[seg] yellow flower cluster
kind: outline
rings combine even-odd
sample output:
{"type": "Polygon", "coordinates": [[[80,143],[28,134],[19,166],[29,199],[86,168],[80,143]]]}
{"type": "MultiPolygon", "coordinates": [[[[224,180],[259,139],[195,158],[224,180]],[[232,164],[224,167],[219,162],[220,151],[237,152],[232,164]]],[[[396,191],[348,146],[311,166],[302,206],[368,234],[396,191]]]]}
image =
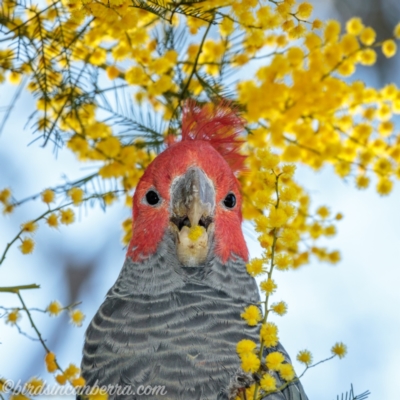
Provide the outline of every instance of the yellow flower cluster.
{"type": "Polygon", "coordinates": [[[311,365],[312,363],[313,358],[311,352],[307,350],[303,350],[298,353],[296,358],[297,358],[298,361],[306,365],[307,366],[311,365]]]}
{"type": "MultiPolygon", "coordinates": [[[[336,228],[334,223],[341,218],[331,217],[328,207],[322,206],[316,210],[315,215],[311,219],[310,200],[303,188],[294,181],[295,166],[291,164],[280,164],[278,156],[267,149],[260,149],[251,154],[248,160],[249,169],[244,176],[240,178],[246,200],[244,204],[244,217],[255,220],[255,229],[261,235],[257,238],[265,251],[264,258],[251,260],[247,265],[247,272],[253,276],[257,276],[265,273],[265,264],[269,262],[272,246],[274,242],[274,231],[277,235],[274,253],[274,266],[280,270],[296,269],[309,262],[309,258],[312,254],[322,261],[337,263],[341,258],[337,251],[329,251],[316,245],[316,240],[322,237],[330,237],[336,235],[336,228]],[[302,242],[306,244],[307,240],[312,241],[307,247],[303,247],[302,242]],[[279,197],[279,206],[275,207],[277,196],[279,197]],[[277,186],[277,176],[279,176],[279,183],[277,186]]],[[[271,293],[274,281],[261,282],[261,290],[271,293]]]]}
{"type": "Polygon", "coordinates": [[[337,342],[332,348],[331,351],[332,353],[340,358],[343,358],[347,353],[347,346],[341,342],[337,342]]]}
{"type": "Polygon", "coordinates": [[[81,310],[77,309],[70,311],[70,320],[72,324],[79,327],[82,326],[83,320],[85,319],[85,315],[84,314],[81,310]]]}
{"type": "Polygon", "coordinates": [[[62,305],[57,301],[52,301],[48,306],[46,310],[49,314],[51,316],[58,316],[63,309],[62,305]]]}
{"type": "Polygon", "coordinates": [[[70,364],[64,371],[64,372],[55,376],[56,381],[61,385],[65,385],[68,380],[72,385],[72,386],[76,388],[84,386],[85,382],[84,378],[77,375],[80,373],[80,369],[73,364],[70,364]]]}
{"type": "Polygon", "coordinates": [[[14,207],[11,201],[12,196],[11,195],[11,190],[8,188],[6,188],[0,191],[0,201],[3,205],[3,213],[5,214],[9,214],[13,211],[14,207]]]}
{"type": "MultiPolygon", "coordinates": [[[[270,312],[283,316],[287,311],[287,305],[283,300],[268,306],[270,296],[276,291],[277,286],[271,275],[274,269],[286,270],[293,266],[293,254],[298,253],[298,244],[301,234],[295,231],[300,225],[295,223],[298,213],[294,204],[299,201],[300,190],[293,180],[295,169],[293,165],[280,165],[278,156],[265,149],[257,151],[257,171],[255,175],[259,185],[252,197],[253,201],[246,204],[251,205],[257,216],[255,219],[256,231],[260,233],[259,239],[264,251],[263,257],[251,260],[247,265],[247,272],[253,276],[268,274],[267,278],[261,282],[260,287],[265,294],[264,307],[264,317],[258,307],[254,305],[247,306],[241,316],[251,327],[260,324],[260,341],[259,345],[247,340],[243,340],[238,344],[237,351],[241,360],[242,369],[247,372],[262,372],[260,368],[263,364],[261,358],[264,353],[264,349],[271,349],[266,356],[264,367],[268,369],[268,373],[263,373],[260,381],[253,384],[256,395],[260,389],[263,395],[279,390],[275,377],[270,372],[278,372],[281,378],[286,381],[294,380],[295,374],[293,367],[285,361],[284,355],[277,351],[271,351],[278,343],[278,327],[267,319],[270,312]]],[[[318,215],[322,218],[326,218],[330,215],[328,209],[321,207],[318,211],[318,215]]],[[[304,218],[301,225],[305,225],[304,218]]]]}
{"type": "Polygon", "coordinates": [[[33,377],[29,380],[28,380],[24,386],[24,388],[29,394],[30,395],[39,395],[44,388],[45,384],[43,380],[37,377],[33,377]]]}
{"type": "MultiPolygon", "coordinates": [[[[257,390],[258,392],[259,386],[262,390],[264,395],[271,393],[277,390],[277,382],[275,378],[271,373],[275,371],[278,372],[281,378],[288,382],[293,380],[295,376],[294,370],[291,364],[287,363],[282,353],[275,351],[268,353],[265,359],[265,366],[268,368],[268,372],[263,374],[259,384],[253,385],[250,390],[252,391],[257,390]]],[[[241,360],[241,368],[246,372],[251,373],[255,373],[259,371],[261,365],[261,361],[258,354],[256,354],[258,349],[256,343],[248,339],[244,339],[237,344],[237,352],[241,360]]]]}
{"type": "Polygon", "coordinates": [[[258,307],[254,305],[249,305],[251,306],[246,307],[244,312],[240,315],[245,321],[246,319],[247,324],[251,326],[254,326],[258,324],[258,322],[262,320],[262,316],[259,307],[258,307]]]}
{"type": "Polygon", "coordinates": [[[56,359],[55,354],[51,352],[47,352],[45,358],[45,362],[47,371],[51,373],[55,372],[58,369],[56,359]]]}
{"type": "Polygon", "coordinates": [[[21,317],[21,316],[18,309],[14,309],[14,310],[6,314],[6,323],[12,325],[16,325],[20,319],[21,317]]]}

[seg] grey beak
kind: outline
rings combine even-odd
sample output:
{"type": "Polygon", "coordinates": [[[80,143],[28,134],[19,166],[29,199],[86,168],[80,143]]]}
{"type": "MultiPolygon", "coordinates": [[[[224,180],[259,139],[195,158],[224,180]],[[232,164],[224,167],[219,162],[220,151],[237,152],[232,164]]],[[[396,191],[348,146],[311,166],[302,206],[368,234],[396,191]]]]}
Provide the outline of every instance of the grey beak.
{"type": "Polygon", "coordinates": [[[179,230],[184,226],[188,226],[193,227],[197,225],[205,226],[206,230],[208,226],[213,220],[213,215],[215,207],[215,191],[212,183],[201,169],[192,166],[186,173],[175,180],[172,185],[171,190],[171,222],[177,225],[179,230]]]}

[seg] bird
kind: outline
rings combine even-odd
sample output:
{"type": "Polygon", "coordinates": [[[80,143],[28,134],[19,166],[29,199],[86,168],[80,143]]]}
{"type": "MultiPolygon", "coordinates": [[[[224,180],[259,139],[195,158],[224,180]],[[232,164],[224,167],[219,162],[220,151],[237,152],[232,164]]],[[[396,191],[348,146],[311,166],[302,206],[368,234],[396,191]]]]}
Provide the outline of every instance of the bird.
{"type": "MultiPolygon", "coordinates": [[[[249,385],[253,378],[241,370],[236,347],[239,340],[250,339],[259,342],[259,326],[249,326],[240,316],[246,306],[261,303],[256,280],[245,271],[249,256],[242,229],[242,197],[237,173],[244,168],[245,156],[241,154],[242,135],[245,122],[235,107],[228,102],[201,104],[192,100],[182,106],[181,140],[173,142],[150,163],[138,183],[133,196],[133,222],[132,235],[121,272],[88,327],[85,336],[81,372],[87,387],[108,386],[108,399],[221,400],[236,399],[240,385],[249,385]]],[[[295,380],[283,390],[266,396],[267,400],[308,400],[299,380],[295,380]]],[[[280,351],[289,363],[290,358],[280,343],[269,351],[280,351]]]]}

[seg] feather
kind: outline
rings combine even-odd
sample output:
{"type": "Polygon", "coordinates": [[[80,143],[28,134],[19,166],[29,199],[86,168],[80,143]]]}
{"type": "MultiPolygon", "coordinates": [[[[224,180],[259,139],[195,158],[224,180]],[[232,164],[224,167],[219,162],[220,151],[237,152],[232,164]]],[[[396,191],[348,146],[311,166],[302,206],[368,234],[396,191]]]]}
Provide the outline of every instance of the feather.
{"type": "Polygon", "coordinates": [[[244,141],[239,139],[239,135],[244,131],[245,120],[239,116],[237,109],[231,107],[231,103],[227,101],[222,101],[218,104],[214,104],[210,103],[202,106],[193,100],[187,100],[183,106],[182,127],[182,141],[199,140],[208,142],[219,152],[229,165],[234,173],[243,170],[246,156],[240,153],[240,149],[244,141]]]}

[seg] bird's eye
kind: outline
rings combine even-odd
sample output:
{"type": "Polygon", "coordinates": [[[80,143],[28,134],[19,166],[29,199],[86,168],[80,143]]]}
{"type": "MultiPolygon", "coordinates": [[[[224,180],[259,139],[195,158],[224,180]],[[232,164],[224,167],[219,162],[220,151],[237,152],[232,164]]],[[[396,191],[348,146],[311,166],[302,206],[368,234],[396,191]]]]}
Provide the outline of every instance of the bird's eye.
{"type": "Polygon", "coordinates": [[[225,198],[223,202],[226,207],[229,208],[233,208],[236,204],[236,198],[234,194],[233,193],[229,193],[225,198]]]}
{"type": "Polygon", "coordinates": [[[146,199],[148,204],[153,206],[159,203],[160,199],[158,194],[155,191],[151,190],[146,193],[146,199]]]}

